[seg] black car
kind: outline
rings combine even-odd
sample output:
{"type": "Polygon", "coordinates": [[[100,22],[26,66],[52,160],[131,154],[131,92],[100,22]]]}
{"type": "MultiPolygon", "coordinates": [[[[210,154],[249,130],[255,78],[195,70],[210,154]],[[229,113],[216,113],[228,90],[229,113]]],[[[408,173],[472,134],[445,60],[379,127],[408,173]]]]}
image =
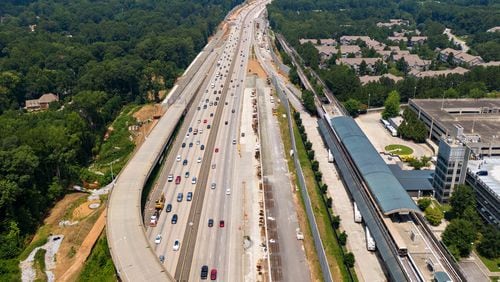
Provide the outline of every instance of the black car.
{"type": "Polygon", "coordinates": [[[186,145],[186,143],[182,143],[182,146],[180,147],[184,148],[186,145]]]}
{"type": "Polygon", "coordinates": [[[213,227],[214,222],[213,219],[209,219],[208,222],[208,227],[213,227]]]}
{"type": "Polygon", "coordinates": [[[186,159],[183,161],[183,165],[186,166],[188,163],[187,159],[186,159]]]}
{"type": "Polygon", "coordinates": [[[201,278],[202,280],[206,280],[208,275],[208,267],[207,265],[203,265],[201,269],[201,278]]]}
{"type": "Polygon", "coordinates": [[[171,222],[172,224],[176,224],[177,222],[178,217],[177,214],[174,214],[172,217],[171,222]]]}
{"type": "Polygon", "coordinates": [[[166,210],[167,214],[169,211],[170,213],[172,209],[172,205],[171,204],[167,204],[165,212],[166,210]]]}
{"type": "Polygon", "coordinates": [[[204,150],[205,146],[203,145],[201,145],[200,148],[202,150],[204,150]]]}
{"type": "Polygon", "coordinates": [[[190,149],[192,146],[193,148],[193,143],[191,141],[189,144],[190,149]]]}

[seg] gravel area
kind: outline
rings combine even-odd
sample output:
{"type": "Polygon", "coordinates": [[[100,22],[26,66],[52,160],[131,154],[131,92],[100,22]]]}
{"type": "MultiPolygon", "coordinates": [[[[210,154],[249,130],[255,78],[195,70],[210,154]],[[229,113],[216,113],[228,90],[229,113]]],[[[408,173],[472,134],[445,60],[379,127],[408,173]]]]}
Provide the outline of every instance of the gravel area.
{"type": "Polygon", "coordinates": [[[48,237],[47,243],[42,246],[35,248],[30,254],[26,260],[21,261],[20,266],[22,274],[22,282],[35,281],[36,277],[36,272],[33,266],[34,258],[38,250],[42,249],[46,249],[45,260],[45,265],[46,267],[45,272],[47,276],[47,281],[51,282],[56,280],[52,271],[56,267],[55,255],[59,248],[64,237],[63,235],[53,235],[48,237]]]}

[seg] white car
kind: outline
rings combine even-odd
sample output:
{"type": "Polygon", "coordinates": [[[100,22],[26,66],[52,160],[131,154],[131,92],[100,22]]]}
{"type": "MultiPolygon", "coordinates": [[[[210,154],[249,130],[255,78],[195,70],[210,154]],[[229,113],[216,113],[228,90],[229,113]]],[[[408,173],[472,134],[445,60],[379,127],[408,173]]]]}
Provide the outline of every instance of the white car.
{"type": "Polygon", "coordinates": [[[181,155],[177,155],[176,160],[176,161],[180,161],[181,159],[181,155]]]}
{"type": "Polygon", "coordinates": [[[216,183],[215,182],[211,184],[211,189],[215,189],[216,187],[216,183]]]}
{"type": "Polygon", "coordinates": [[[197,162],[200,163],[201,163],[202,159],[201,157],[198,157],[197,162]]]}
{"type": "Polygon", "coordinates": [[[196,184],[197,180],[196,176],[195,178],[194,176],[192,179],[192,184],[196,184]]]}
{"type": "Polygon", "coordinates": [[[156,243],[154,244],[160,244],[162,239],[162,235],[160,234],[159,233],[156,237],[154,242],[156,243]]]}
{"type": "Polygon", "coordinates": [[[173,246],[173,251],[178,251],[180,247],[180,242],[179,240],[175,240],[173,246]]]}
{"type": "Polygon", "coordinates": [[[225,194],[228,195],[232,194],[231,193],[231,191],[228,187],[228,190],[227,188],[225,194]]]}

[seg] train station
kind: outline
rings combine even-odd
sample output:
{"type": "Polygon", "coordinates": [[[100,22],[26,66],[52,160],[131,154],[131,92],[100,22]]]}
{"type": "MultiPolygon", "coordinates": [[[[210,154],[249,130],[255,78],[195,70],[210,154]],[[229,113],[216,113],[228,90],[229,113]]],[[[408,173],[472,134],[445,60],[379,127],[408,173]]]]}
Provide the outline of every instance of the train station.
{"type": "Polygon", "coordinates": [[[412,175],[413,171],[407,174],[396,167],[389,167],[354,120],[349,117],[335,117],[330,119],[326,118],[318,122],[319,130],[326,146],[333,154],[335,164],[352,200],[357,206],[362,216],[362,221],[375,241],[377,253],[384,265],[384,270],[390,279],[396,281],[429,281],[445,275],[449,277],[456,277],[462,275],[456,272],[457,266],[448,264],[449,256],[425,223],[421,212],[410,195],[414,196],[424,192],[428,195],[433,190],[430,181],[431,174],[426,172],[425,179],[416,180],[416,176],[412,175]],[[423,190],[418,192],[412,191],[412,186],[423,190]]]}

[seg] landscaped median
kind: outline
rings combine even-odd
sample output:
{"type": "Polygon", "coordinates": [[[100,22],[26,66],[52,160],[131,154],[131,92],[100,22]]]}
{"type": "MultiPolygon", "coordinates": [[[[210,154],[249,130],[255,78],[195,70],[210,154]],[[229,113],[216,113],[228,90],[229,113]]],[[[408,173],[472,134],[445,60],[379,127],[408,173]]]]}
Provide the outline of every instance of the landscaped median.
{"type": "MultiPolygon", "coordinates": [[[[322,194],[318,180],[321,179],[321,172],[314,172],[312,163],[309,159],[314,159],[314,151],[310,157],[311,153],[307,151],[296,123],[293,122],[294,133],[297,149],[297,154],[304,176],[314,214],[320,235],[332,275],[333,281],[358,281],[354,270],[347,268],[345,262],[344,251],[338,241],[333,225],[332,218],[335,218],[326,204],[327,201],[322,194]]],[[[316,255],[311,259],[309,255],[315,253],[313,241],[310,229],[305,232],[306,237],[305,241],[306,251],[309,259],[313,265],[311,270],[321,277],[320,266],[316,255]]],[[[285,150],[290,151],[291,147],[290,137],[287,120],[284,116],[285,110],[281,105],[278,109],[278,119],[280,123],[280,128],[283,140],[285,146],[285,150]]],[[[300,197],[302,205],[299,211],[302,215],[302,219],[309,225],[305,216],[304,198],[300,197]]],[[[295,169],[293,161],[289,155],[288,158],[289,170],[295,177],[295,169]]],[[[295,178],[297,187],[299,187],[296,176],[295,178]]]]}

